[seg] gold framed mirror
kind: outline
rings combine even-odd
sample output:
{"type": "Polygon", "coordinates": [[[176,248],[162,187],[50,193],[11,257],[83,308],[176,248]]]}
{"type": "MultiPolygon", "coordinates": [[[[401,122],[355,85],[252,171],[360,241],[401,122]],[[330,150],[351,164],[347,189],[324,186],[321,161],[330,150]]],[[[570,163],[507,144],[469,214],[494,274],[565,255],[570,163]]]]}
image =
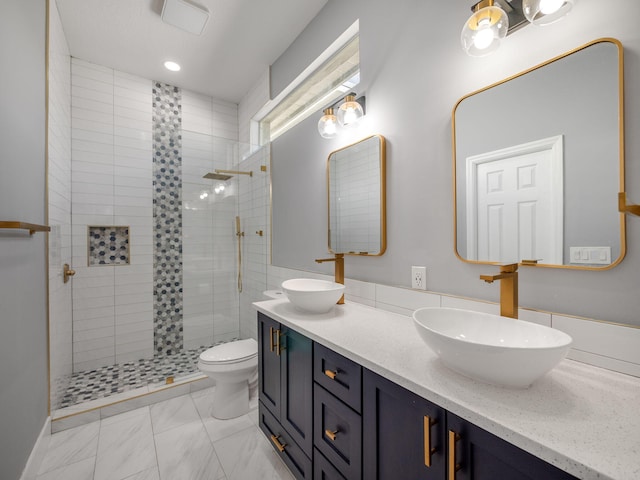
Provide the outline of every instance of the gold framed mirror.
{"type": "Polygon", "coordinates": [[[626,252],[625,218],[618,210],[618,193],[624,191],[623,47],[618,40],[603,37],[516,75],[465,96],[453,108],[454,250],[459,259],[473,263],[517,263],[555,268],[609,269],[621,262],[626,252]]]}
{"type": "Polygon", "coordinates": [[[383,135],[374,135],[330,153],[327,162],[328,224],[328,248],[330,253],[342,253],[347,255],[380,256],[386,251],[386,143],[383,135]]]}

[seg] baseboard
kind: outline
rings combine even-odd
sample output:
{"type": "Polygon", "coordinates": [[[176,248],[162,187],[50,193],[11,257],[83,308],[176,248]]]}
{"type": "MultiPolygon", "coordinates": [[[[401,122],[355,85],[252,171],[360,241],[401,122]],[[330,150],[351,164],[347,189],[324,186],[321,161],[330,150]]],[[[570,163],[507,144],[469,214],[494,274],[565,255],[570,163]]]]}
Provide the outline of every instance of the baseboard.
{"type": "Polygon", "coordinates": [[[20,478],[20,480],[35,480],[43,460],[48,448],[51,436],[51,417],[47,417],[42,429],[27,461],[26,465],[20,478]]]}

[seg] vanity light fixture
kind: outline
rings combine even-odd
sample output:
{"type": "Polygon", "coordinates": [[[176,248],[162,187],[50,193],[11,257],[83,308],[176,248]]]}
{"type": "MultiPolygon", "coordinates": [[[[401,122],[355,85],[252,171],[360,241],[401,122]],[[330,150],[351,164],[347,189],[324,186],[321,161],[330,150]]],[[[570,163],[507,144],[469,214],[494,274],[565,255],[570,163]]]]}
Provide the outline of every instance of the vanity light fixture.
{"type": "Polygon", "coordinates": [[[358,125],[365,113],[365,96],[357,97],[355,93],[351,92],[342,99],[336,102],[323,110],[323,114],[318,123],[318,130],[321,136],[328,139],[333,138],[338,134],[340,127],[352,127],[358,125]],[[334,108],[339,104],[337,115],[334,112],[334,108]]]}
{"type": "Polygon", "coordinates": [[[499,46],[501,41],[507,34],[509,23],[507,13],[501,8],[494,5],[494,0],[482,0],[473,7],[474,12],[465,23],[461,35],[461,40],[463,48],[468,55],[478,57],[487,55],[496,50],[499,46]]]}
{"type": "Polygon", "coordinates": [[[344,102],[338,109],[338,123],[342,126],[356,126],[361,120],[364,115],[364,111],[361,105],[356,100],[355,95],[351,94],[345,97],[344,102]]]}
{"type": "Polygon", "coordinates": [[[567,14],[568,14],[576,0],[522,0],[522,8],[525,16],[529,22],[535,25],[543,26],[557,21],[567,14]]]}
{"type": "Polygon", "coordinates": [[[487,55],[498,49],[501,41],[504,37],[529,24],[543,26],[554,22],[560,19],[570,11],[577,0],[482,0],[470,7],[473,13],[465,23],[461,35],[462,47],[469,56],[481,57],[487,55]]]}
{"type": "Polygon", "coordinates": [[[318,130],[321,136],[328,139],[333,138],[337,135],[338,127],[338,123],[337,118],[332,107],[330,107],[323,110],[323,115],[318,123],[318,130]]]}

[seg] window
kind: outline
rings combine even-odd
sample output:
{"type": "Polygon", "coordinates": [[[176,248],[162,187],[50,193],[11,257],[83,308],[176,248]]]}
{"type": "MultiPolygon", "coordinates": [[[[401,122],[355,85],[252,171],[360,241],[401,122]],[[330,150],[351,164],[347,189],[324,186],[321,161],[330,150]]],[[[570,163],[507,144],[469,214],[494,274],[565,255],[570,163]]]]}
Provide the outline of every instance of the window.
{"type": "Polygon", "coordinates": [[[339,49],[278,102],[275,107],[260,120],[260,144],[270,142],[310,116],[317,113],[343,96],[359,83],[360,76],[359,63],[359,37],[356,33],[339,49]]]}

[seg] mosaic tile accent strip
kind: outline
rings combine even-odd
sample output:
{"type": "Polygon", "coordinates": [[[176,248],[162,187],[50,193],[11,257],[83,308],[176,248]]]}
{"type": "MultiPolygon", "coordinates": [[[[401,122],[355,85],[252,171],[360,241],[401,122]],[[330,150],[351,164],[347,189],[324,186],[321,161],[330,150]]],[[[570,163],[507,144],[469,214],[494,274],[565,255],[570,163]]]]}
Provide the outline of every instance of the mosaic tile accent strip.
{"type": "Polygon", "coordinates": [[[130,263],[129,244],[129,227],[123,226],[88,226],[88,266],[105,265],[127,265],[130,263]]]}
{"type": "Polygon", "coordinates": [[[154,81],[153,88],[153,193],[154,243],[154,346],[156,355],[173,355],[183,350],[183,313],[182,216],[182,167],[181,90],[177,87],[154,81]]]}
{"type": "MultiPolygon", "coordinates": [[[[58,408],[63,408],[106,397],[145,386],[151,384],[164,383],[167,377],[172,376],[178,378],[198,372],[197,364],[200,353],[211,346],[203,346],[196,349],[186,350],[174,355],[158,356],[152,359],[146,359],[103,367],[96,369],[73,374],[58,408]]],[[[227,342],[222,341],[215,344],[218,345],[227,342]]]]}

